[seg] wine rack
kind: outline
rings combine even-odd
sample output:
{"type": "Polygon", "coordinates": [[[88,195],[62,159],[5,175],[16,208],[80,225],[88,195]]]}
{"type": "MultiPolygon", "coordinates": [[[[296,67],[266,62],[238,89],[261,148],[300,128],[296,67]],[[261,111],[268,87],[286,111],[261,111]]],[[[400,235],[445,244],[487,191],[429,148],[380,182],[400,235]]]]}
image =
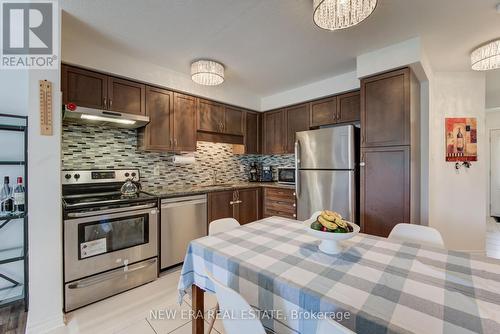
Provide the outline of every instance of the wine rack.
{"type": "Polygon", "coordinates": [[[18,132],[22,133],[23,149],[23,160],[12,160],[4,159],[0,152],[0,175],[4,166],[17,166],[22,169],[24,174],[25,198],[25,211],[13,213],[6,215],[0,215],[0,235],[4,232],[6,228],[12,224],[23,223],[23,234],[22,245],[17,247],[2,249],[0,244],[0,284],[0,308],[16,303],[23,302],[26,312],[28,309],[28,234],[28,173],[27,167],[28,131],[28,117],[15,115],[3,114],[0,113],[0,134],[7,132],[18,132]],[[23,262],[23,276],[22,280],[16,278],[5,269],[5,265],[19,262],[23,262]]]}

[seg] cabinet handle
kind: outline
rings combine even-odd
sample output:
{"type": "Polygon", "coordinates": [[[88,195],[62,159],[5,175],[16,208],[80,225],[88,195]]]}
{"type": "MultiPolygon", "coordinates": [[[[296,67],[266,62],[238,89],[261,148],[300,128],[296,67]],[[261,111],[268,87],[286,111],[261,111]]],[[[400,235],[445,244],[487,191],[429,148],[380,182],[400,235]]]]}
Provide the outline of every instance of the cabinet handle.
{"type": "Polygon", "coordinates": [[[105,97],[104,96],[103,101],[104,107],[107,108],[107,98],[105,97]]]}
{"type": "Polygon", "coordinates": [[[171,137],[169,141],[170,143],[171,148],[173,145],[173,141],[171,137]]]}
{"type": "Polygon", "coordinates": [[[365,167],[366,165],[366,163],[364,162],[360,162],[359,166],[360,164],[360,167],[365,167]]]}
{"type": "Polygon", "coordinates": [[[111,109],[113,101],[112,99],[109,99],[109,106],[111,109]]]}
{"type": "Polygon", "coordinates": [[[177,145],[177,140],[175,137],[174,142],[174,147],[178,146],[177,145]]]}

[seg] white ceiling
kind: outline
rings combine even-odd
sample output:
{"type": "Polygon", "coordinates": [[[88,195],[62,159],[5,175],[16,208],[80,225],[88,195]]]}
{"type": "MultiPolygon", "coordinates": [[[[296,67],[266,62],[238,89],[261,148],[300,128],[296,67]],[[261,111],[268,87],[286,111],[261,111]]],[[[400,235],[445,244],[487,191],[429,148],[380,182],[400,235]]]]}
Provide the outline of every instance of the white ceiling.
{"type": "Polygon", "coordinates": [[[222,62],[226,67],[226,85],[238,85],[259,96],[266,96],[339,74],[355,70],[355,59],[357,55],[421,35],[424,47],[434,70],[441,71],[458,71],[469,70],[469,54],[473,47],[486,41],[500,37],[500,16],[495,10],[496,0],[381,0],[373,15],[360,25],[344,31],[332,32],[319,29],[312,23],[312,0],[84,0],[61,0],[61,6],[65,12],[63,18],[63,30],[66,25],[77,25],[85,33],[117,50],[178,72],[188,73],[190,61],[199,58],[210,58],[222,62]]]}

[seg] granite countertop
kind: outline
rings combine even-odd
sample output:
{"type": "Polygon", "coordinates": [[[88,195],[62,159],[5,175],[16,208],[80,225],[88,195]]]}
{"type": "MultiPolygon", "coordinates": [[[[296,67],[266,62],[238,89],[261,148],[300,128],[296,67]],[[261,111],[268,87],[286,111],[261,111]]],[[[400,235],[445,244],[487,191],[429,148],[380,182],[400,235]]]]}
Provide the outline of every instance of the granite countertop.
{"type": "Polygon", "coordinates": [[[204,194],[212,192],[249,188],[264,187],[269,187],[287,189],[295,189],[294,185],[281,184],[274,182],[246,182],[242,183],[229,184],[227,183],[219,185],[209,186],[186,186],[182,187],[162,186],[146,186],[141,190],[152,195],[162,198],[176,197],[200,194],[204,194]]]}

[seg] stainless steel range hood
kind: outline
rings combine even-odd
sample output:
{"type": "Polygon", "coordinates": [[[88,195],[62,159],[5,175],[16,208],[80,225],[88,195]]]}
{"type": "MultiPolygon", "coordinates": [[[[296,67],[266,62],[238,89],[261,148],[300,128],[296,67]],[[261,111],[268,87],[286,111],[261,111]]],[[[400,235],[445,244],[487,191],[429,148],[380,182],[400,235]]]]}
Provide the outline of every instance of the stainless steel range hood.
{"type": "Polygon", "coordinates": [[[63,104],[63,120],[71,120],[78,123],[91,124],[97,125],[100,124],[104,124],[115,127],[126,128],[139,128],[144,126],[149,123],[150,120],[148,116],[124,113],[83,107],[78,107],[74,110],[70,110],[63,104]]]}

